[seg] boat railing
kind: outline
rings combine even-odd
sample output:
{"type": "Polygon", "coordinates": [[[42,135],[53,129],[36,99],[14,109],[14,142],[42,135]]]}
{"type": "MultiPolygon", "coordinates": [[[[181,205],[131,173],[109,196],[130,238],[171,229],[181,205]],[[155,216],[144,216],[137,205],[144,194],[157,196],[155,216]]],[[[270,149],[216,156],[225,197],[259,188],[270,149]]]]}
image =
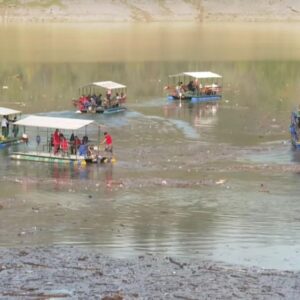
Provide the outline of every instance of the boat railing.
{"type": "Polygon", "coordinates": [[[184,98],[186,97],[205,96],[221,96],[222,92],[222,87],[219,85],[206,85],[202,87],[199,87],[189,88],[186,86],[181,86],[180,88],[173,86],[168,86],[165,88],[168,92],[169,95],[178,97],[180,96],[184,98]]]}

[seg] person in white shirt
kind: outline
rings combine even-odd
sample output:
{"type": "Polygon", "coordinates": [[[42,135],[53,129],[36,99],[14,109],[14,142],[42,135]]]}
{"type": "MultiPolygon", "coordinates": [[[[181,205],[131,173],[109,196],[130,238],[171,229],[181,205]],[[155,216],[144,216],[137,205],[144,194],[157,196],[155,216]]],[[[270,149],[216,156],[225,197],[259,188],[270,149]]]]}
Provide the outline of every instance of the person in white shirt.
{"type": "Polygon", "coordinates": [[[8,135],[8,121],[6,116],[5,115],[2,119],[1,123],[2,129],[2,135],[5,137],[9,136],[8,135]]]}

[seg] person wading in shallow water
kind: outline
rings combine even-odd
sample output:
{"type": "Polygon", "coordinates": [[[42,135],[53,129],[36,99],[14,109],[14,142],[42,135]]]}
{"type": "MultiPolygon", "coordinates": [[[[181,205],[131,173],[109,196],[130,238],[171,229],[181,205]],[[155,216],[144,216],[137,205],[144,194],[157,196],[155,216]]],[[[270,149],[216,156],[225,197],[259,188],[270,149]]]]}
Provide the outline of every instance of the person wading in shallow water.
{"type": "Polygon", "coordinates": [[[100,144],[105,144],[105,151],[111,154],[109,155],[112,156],[113,150],[113,144],[111,135],[110,135],[106,132],[104,132],[104,138],[101,142],[100,144]]]}

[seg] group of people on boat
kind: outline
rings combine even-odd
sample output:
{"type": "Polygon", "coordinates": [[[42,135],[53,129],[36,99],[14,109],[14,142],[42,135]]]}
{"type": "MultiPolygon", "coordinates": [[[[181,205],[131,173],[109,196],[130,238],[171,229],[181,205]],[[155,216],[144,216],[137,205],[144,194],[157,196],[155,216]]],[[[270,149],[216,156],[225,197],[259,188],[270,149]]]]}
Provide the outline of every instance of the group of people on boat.
{"type": "Polygon", "coordinates": [[[202,83],[197,79],[193,80],[189,80],[188,84],[185,84],[181,81],[179,81],[175,87],[173,86],[166,86],[165,88],[166,90],[170,90],[170,94],[173,96],[177,98],[184,98],[187,96],[191,96],[196,95],[200,96],[207,95],[205,96],[215,95],[219,93],[220,93],[220,89],[221,89],[219,85],[215,83],[213,83],[209,85],[202,85],[202,83]]]}
{"type": "Polygon", "coordinates": [[[99,108],[106,109],[116,107],[118,107],[126,101],[126,96],[123,91],[119,94],[117,91],[113,96],[111,90],[107,90],[105,97],[102,100],[102,94],[96,95],[97,94],[89,95],[84,95],[80,96],[78,100],[73,100],[74,105],[77,106],[78,110],[83,111],[95,111],[99,108]]]}
{"type": "Polygon", "coordinates": [[[113,107],[117,107],[122,104],[126,101],[126,95],[122,91],[119,95],[119,92],[116,92],[113,96],[112,94],[112,90],[108,89],[106,92],[106,97],[104,100],[103,106],[105,109],[113,107]]]}
{"type": "Polygon", "coordinates": [[[102,106],[102,94],[99,94],[98,96],[94,94],[95,95],[82,95],[78,100],[74,100],[74,104],[78,107],[79,110],[93,110],[97,108],[102,106]]]}
{"type": "MultiPolygon", "coordinates": [[[[71,145],[77,149],[77,145],[75,144],[78,144],[78,148],[81,143],[80,139],[76,136],[76,141],[74,135],[72,135],[70,139],[70,143],[64,135],[63,133],[62,133],[58,131],[60,130],[56,129],[51,137],[50,145],[49,145],[51,150],[53,147],[53,150],[54,154],[58,154],[60,152],[64,154],[68,153],[70,145],[71,142],[73,144],[71,145]]],[[[73,149],[70,150],[73,151],[73,149]]]]}
{"type": "MultiPolygon", "coordinates": [[[[98,147],[92,144],[89,144],[89,139],[87,135],[83,136],[82,139],[72,133],[69,140],[57,129],[56,129],[51,137],[50,146],[50,152],[53,147],[54,155],[62,154],[63,155],[71,154],[81,156],[92,159],[97,159],[99,154],[98,147]]],[[[111,157],[113,152],[112,139],[111,135],[104,131],[104,137],[101,141],[99,147],[101,144],[105,144],[105,151],[109,153],[111,157]]]]}
{"type": "Polygon", "coordinates": [[[82,137],[82,139],[72,133],[69,140],[57,129],[56,129],[52,135],[51,137],[50,146],[50,151],[53,147],[53,153],[56,155],[60,153],[65,154],[78,154],[79,156],[83,156],[87,155],[88,143],[89,139],[86,135],[82,137]]]}
{"type": "Polygon", "coordinates": [[[17,137],[19,130],[18,126],[14,124],[17,120],[17,117],[12,118],[14,119],[9,119],[9,117],[4,115],[1,121],[1,132],[3,137],[6,138],[9,136],[10,136],[10,125],[11,123],[12,127],[11,135],[15,138],[17,137]]]}

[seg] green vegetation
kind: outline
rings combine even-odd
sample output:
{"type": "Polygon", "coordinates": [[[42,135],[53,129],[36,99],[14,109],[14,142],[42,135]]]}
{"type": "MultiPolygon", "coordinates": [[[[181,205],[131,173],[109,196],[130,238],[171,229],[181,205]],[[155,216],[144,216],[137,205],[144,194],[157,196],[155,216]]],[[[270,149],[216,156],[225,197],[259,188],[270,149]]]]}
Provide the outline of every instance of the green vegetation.
{"type": "Polygon", "coordinates": [[[61,1],[62,0],[41,0],[39,1],[32,1],[26,4],[28,5],[25,6],[32,7],[36,7],[40,8],[40,7],[44,8],[48,8],[52,6],[57,6],[62,7],[64,6],[61,1]]]}
{"type": "Polygon", "coordinates": [[[5,7],[16,6],[20,5],[20,4],[19,0],[0,0],[0,7],[5,7]]]}
{"type": "Polygon", "coordinates": [[[62,1],[60,0],[45,0],[29,1],[21,4],[19,0],[0,0],[0,7],[28,7],[35,8],[33,7],[40,8],[47,8],[53,6],[58,6],[63,7],[62,1]]]}

